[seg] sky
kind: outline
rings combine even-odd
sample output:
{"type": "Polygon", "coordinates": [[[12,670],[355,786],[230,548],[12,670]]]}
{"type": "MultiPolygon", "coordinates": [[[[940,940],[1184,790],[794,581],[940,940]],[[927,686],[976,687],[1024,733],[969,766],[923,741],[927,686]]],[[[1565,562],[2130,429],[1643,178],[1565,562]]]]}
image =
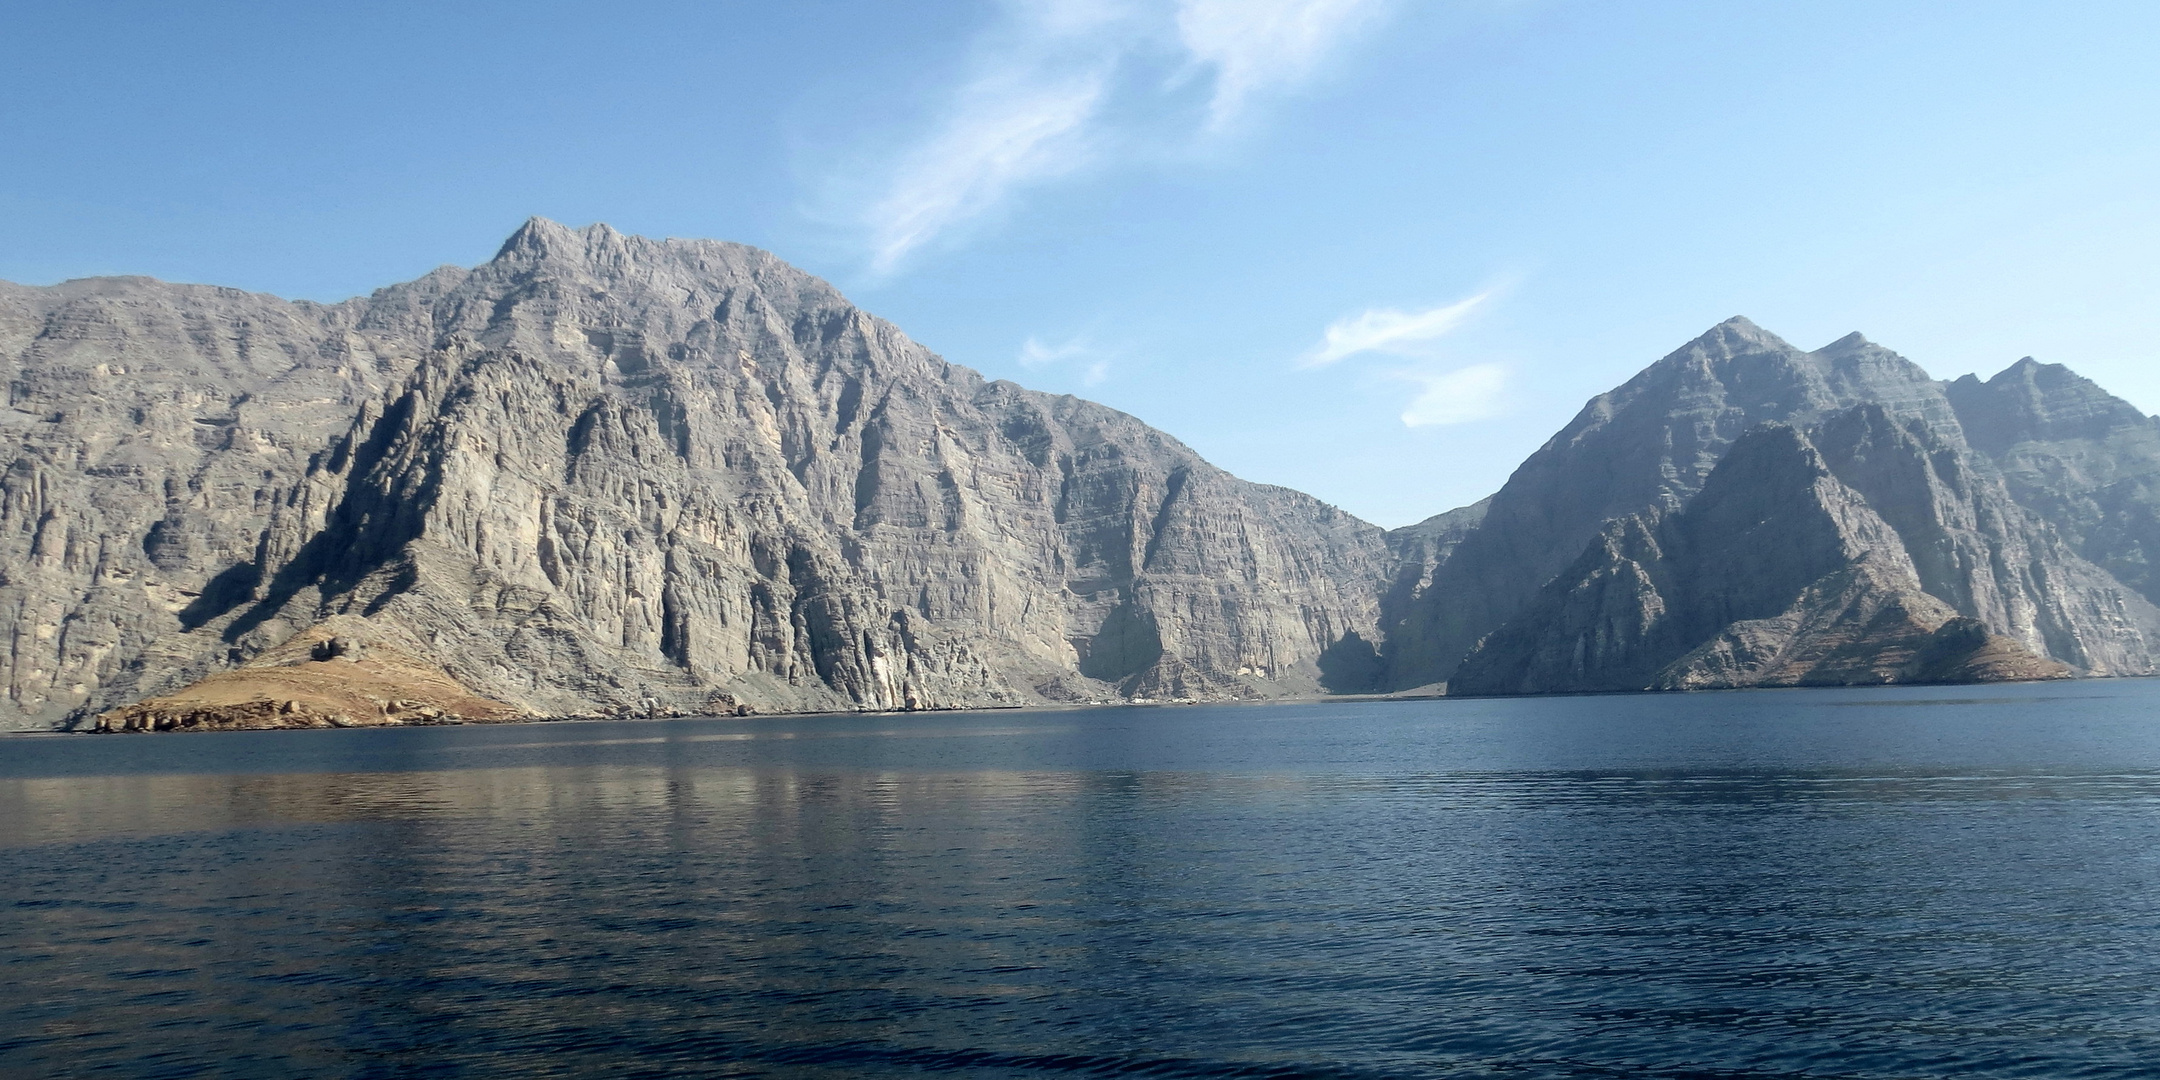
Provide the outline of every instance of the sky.
{"type": "Polygon", "coordinates": [[[786,3],[0,3],[0,279],[32,284],[123,272],[333,302],[449,264],[482,263],[526,217],[754,244],[824,278],[950,360],[1042,390],[1079,394],[1138,415],[1241,477],[1303,489],[1381,525],[1398,526],[1483,497],[1595,395],[1736,313],[1808,349],[1857,329],[1942,377],[1993,373],[2025,355],[2068,365],[2152,413],[2160,404],[2160,4],[1529,0],[792,0],[786,3]]]}

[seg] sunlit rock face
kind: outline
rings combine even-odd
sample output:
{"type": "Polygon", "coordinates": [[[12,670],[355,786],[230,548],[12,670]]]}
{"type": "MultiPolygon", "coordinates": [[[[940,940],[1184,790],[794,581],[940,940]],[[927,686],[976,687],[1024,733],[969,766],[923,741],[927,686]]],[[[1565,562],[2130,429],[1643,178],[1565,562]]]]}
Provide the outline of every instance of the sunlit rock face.
{"type": "Polygon", "coordinates": [[[539,714],[984,706],[1136,698],[1255,698],[1320,692],[1320,656],[1351,634],[1377,642],[1379,601],[1397,562],[1380,530],[1300,493],[1238,481],[1134,418],[1089,402],[1030,391],[948,364],[821,282],[756,249],[713,241],[657,241],[533,220],[481,268],[450,269],[332,307],[145,279],[96,279],[47,288],[0,286],[0,341],[12,406],[0,420],[0,598],[11,623],[4,722],[17,727],[65,724],[236,665],[337,614],[378,621],[476,693],[539,714]]]}

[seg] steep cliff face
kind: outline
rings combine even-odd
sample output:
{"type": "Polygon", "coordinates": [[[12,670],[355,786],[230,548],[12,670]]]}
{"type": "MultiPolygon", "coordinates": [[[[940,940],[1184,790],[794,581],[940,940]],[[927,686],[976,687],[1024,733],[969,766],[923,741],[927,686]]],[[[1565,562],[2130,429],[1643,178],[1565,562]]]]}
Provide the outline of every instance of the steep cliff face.
{"type": "Polygon", "coordinates": [[[2152,605],[2078,554],[2077,539],[2064,540],[2043,509],[2026,505],[1993,459],[1971,447],[1951,394],[1916,365],[1854,334],[1812,353],[1798,350],[1741,318],[1717,327],[1586,406],[1576,419],[1530,458],[1491,499],[1483,522],[1463,537],[1413,601],[1388,610],[1385,684],[1398,689],[1447,679],[1478,642],[1510,622],[1579,557],[1609,522],[1652,511],[1667,514],[1687,506],[1740,434],[1766,422],[1810,427],[1848,484],[1891,522],[1927,593],[1991,631],[2092,674],[2146,673],[2160,664],[2152,605]]]}
{"type": "MultiPolygon", "coordinates": [[[[1393,580],[1379,599],[1382,625],[1396,625],[1405,613],[1413,610],[1432,582],[1435,572],[1451,558],[1455,549],[1483,521],[1490,499],[1435,515],[1416,524],[1389,531],[1385,538],[1395,565],[1393,580]]],[[[1381,653],[1381,642],[1352,630],[1321,655],[1322,684],[1330,693],[1367,694],[1389,691],[1387,667],[1381,653]]]]}
{"type": "Polygon", "coordinates": [[[333,308],[140,280],[97,281],[0,293],[0,345],[14,366],[0,493],[0,598],[16,612],[8,691],[14,724],[61,722],[166,689],[257,654],[336,614],[392,623],[472,691],[532,711],[940,707],[1116,697],[1256,697],[1318,690],[1320,654],[1352,633],[1376,641],[1379,593],[1395,563],[1380,530],[1298,493],[1238,481],[1132,417],[1077,399],[1038,394],[947,364],[816,280],[755,249],[715,242],[655,241],[534,220],[477,270],[449,270],[333,308]]]}
{"type": "Polygon", "coordinates": [[[2160,619],[2148,554],[2160,543],[2160,427],[2064,369],[2023,362],[1991,380],[1944,384],[1857,334],[1805,353],[1739,318],[1722,324],[1591,403],[1487,500],[1387,534],[1302,494],[1238,481],[1134,418],[1088,402],[1033,392],[950,365],[771,254],[728,243],[652,240],[534,220],[477,269],[450,268],[335,306],[128,277],[0,289],[0,611],[8,619],[1,726],[68,725],[237,667],[295,678],[275,650],[329,625],[364,626],[465,693],[520,714],[948,707],[1107,699],[1243,698],[1398,690],[1452,678],[1459,693],[2031,676],[2055,660],[2088,674],[2146,673],[2160,668],[2160,619]]]}
{"type": "Polygon", "coordinates": [[[2160,423],[2061,365],[2038,363],[2027,357],[1983,383],[1969,374],[1945,386],[1972,445],[1989,456],[2001,471],[2014,498],[2049,521],[2078,553],[2152,601],[2160,602],[2160,577],[2153,565],[2160,556],[2160,423]]]}
{"type": "Polygon", "coordinates": [[[2141,674],[2150,672],[2160,651],[2160,611],[2142,596],[2078,555],[2049,523],[2011,498],[2001,475],[1982,456],[1958,444],[1957,433],[1911,418],[1897,422],[1879,405],[1869,404],[1832,416],[1810,431],[1833,473],[1894,528],[1896,542],[1913,562],[1922,588],[1954,609],[2031,650],[2092,674],[2141,674]]]}
{"type": "Polygon", "coordinates": [[[1801,351],[1742,318],[1720,324],[1612,391],[1591,400],[1574,420],[1525,461],[1493,497],[1481,526],[1462,540],[1416,603],[1390,620],[1388,651],[1390,685],[1408,687],[1444,680],[1478,640],[1514,615],[1542,586],[1576,557],[1607,521],[1651,508],[1675,510],[1691,499],[1724,452],[1745,430],[1765,421],[1800,422],[1865,401],[1880,402],[1898,414],[1954,425],[1953,411],[1920,368],[1854,335],[1814,353],[1801,351]]]}
{"type": "MultiPolygon", "coordinates": [[[[231,661],[230,648],[214,637],[182,640],[214,610],[257,587],[257,567],[280,558],[285,540],[271,522],[310,512],[309,462],[361,411],[408,376],[425,350],[403,326],[365,323],[366,303],[323,307],[223,289],[117,278],[73,282],[47,289],[0,288],[0,362],[8,367],[8,408],[0,411],[0,606],[8,636],[0,726],[43,725],[83,710],[138,697],[137,686],[185,681],[231,661]]],[[[441,284],[441,274],[386,296],[396,302],[441,284]]]]}
{"type": "MultiPolygon", "coordinates": [[[[1734,444],[1684,510],[1652,509],[1609,523],[1578,558],[1464,661],[1449,688],[1453,693],[1514,693],[1796,685],[1843,685],[1964,678],[2046,678],[2068,672],[2007,636],[1995,635],[1928,592],[1895,527],[1838,477],[1817,447],[1795,427],[1774,424],[1755,429],[1734,444]]],[[[1854,420],[1842,415],[1826,426],[1849,436],[1854,420]]],[[[1860,422],[1885,422],[1883,410],[1870,406],[1860,422]]]]}

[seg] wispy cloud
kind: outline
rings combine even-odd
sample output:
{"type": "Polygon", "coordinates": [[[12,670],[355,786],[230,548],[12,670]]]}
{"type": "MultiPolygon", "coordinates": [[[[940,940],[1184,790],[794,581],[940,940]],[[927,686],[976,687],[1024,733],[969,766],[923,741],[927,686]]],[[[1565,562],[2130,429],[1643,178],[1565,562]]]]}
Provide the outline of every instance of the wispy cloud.
{"type": "MultiPolygon", "coordinates": [[[[1377,379],[1394,384],[1410,383],[1416,389],[1399,417],[1409,427],[1458,424],[1495,416],[1505,407],[1510,377],[1510,366],[1497,362],[1464,363],[1459,358],[1447,367],[1446,353],[1457,350],[1441,343],[1499,295],[1512,288],[1513,280],[1505,280],[1469,297],[1418,311],[1374,307],[1337,319],[1324,330],[1320,341],[1300,357],[1297,366],[1308,369],[1326,368],[1349,358],[1368,354],[1410,359],[1409,365],[1377,370],[1369,365],[1359,365],[1359,381],[1377,379]]],[[[1400,402],[1400,390],[1390,392],[1390,402],[1400,402]]]]}
{"type": "Polygon", "coordinates": [[[892,272],[906,256],[952,226],[998,206],[1013,188],[1062,176],[1086,165],[1095,156],[1097,140],[1091,128],[1107,94],[1117,65],[1117,28],[1127,19],[1125,5],[1114,0],[1059,0],[1043,3],[1007,3],[1008,18],[977,43],[976,71],[955,93],[939,127],[897,161],[882,195],[868,209],[874,272],[892,272]]]}
{"type": "Polygon", "coordinates": [[[1081,381],[1083,385],[1092,387],[1101,383],[1109,374],[1111,358],[1101,354],[1099,350],[1084,338],[1075,338],[1060,344],[1050,345],[1031,335],[1023,344],[1016,359],[1021,366],[1033,369],[1046,367],[1067,361],[1084,359],[1088,361],[1082,368],[1081,381]]]}
{"type": "Polygon", "coordinates": [[[1090,350],[1083,339],[1076,339],[1057,345],[1050,345],[1031,335],[1023,344],[1016,361],[1024,367],[1040,367],[1085,354],[1090,350]]]}
{"type": "Polygon", "coordinates": [[[1376,20],[1387,0],[1005,0],[1002,18],[977,41],[971,69],[925,137],[897,158],[864,212],[873,273],[890,274],[926,244],[1006,205],[1016,192],[1103,164],[1115,156],[1145,154],[1129,129],[1143,118],[1177,113],[1198,79],[1207,104],[1167,142],[1177,144],[1229,130],[1265,95],[1302,83],[1358,28],[1376,20]],[[1182,70],[1179,79],[1149,78],[1166,65],[1182,70]]]}
{"type": "Polygon", "coordinates": [[[1456,328],[1490,298],[1492,292],[1483,292],[1447,305],[1411,312],[1378,307],[1336,320],[1325,329],[1322,342],[1304,355],[1300,366],[1322,367],[1361,353],[1372,352],[1412,355],[1456,328]]]}
{"type": "Polygon", "coordinates": [[[1401,415],[1402,423],[1412,427],[1448,425],[1470,422],[1496,415],[1503,407],[1509,372],[1504,364],[1484,363],[1440,373],[1400,372],[1397,377],[1419,384],[1420,390],[1401,415]]]}
{"type": "Polygon", "coordinates": [[[1251,100],[1265,91],[1306,78],[1324,57],[1355,29],[1379,16],[1379,5],[1368,0],[1179,0],[1176,21],[1181,42],[1196,62],[1213,68],[1213,91],[1209,106],[1208,126],[1216,131],[1228,127],[1240,117],[1251,100]]]}

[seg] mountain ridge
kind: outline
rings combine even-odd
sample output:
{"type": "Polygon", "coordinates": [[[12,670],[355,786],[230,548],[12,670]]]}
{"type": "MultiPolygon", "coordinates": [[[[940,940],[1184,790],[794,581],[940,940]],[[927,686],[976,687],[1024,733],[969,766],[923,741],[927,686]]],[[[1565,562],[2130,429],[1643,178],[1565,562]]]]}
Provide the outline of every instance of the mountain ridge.
{"type": "MultiPolygon", "coordinates": [[[[1508,623],[1613,520],[1651,508],[1670,513],[1686,506],[1732,443],[1760,423],[1811,424],[1863,404],[1880,409],[1884,421],[1918,425],[1945,456],[1952,474],[1977,486],[1963,515],[1988,518],[1991,543],[1966,542],[1971,555],[1958,573],[1988,579],[1960,589],[1940,574],[1929,586],[1962,614],[2093,674],[2143,674],[2156,670],[2154,612],[2141,594],[2132,607],[2139,638],[2123,647],[2120,620],[2098,612],[2115,604],[2112,577],[2066,545],[2040,494],[2051,489],[2035,475],[2023,490],[2013,490],[2000,465],[1968,444],[1951,391],[1916,365],[1855,332],[1812,352],[1801,351],[1741,317],[1721,323],[1591,402],[1517,470],[1491,499],[1483,522],[1462,540],[1417,598],[1389,609],[1384,687],[1401,689],[1448,680],[1481,639],[1508,623]]],[[[1936,476],[1891,499],[1934,500],[1942,479],[1936,476]]]]}
{"type": "Polygon", "coordinates": [[[404,623],[469,688],[537,713],[943,707],[1145,697],[1263,697],[1319,691],[1318,653],[1353,628],[1377,639],[1375,583],[1389,567],[1382,531],[1304,494],[1238,480],[1133,417],[1077,398],[1040,394],[951,365],[767,252],[715,241],[658,241],[533,219],[480,268],[435,273],[335,306],[138,282],[48,292],[42,317],[10,319],[26,372],[10,399],[24,434],[0,506],[5,563],[38,569],[9,582],[18,629],[10,698],[31,721],[67,721],[242,661],[334,614],[404,623]],[[66,401],[77,414],[31,429],[29,415],[66,401]],[[136,588],[159,593],[153,606],[129,601],[136,588]]]}
{"type": "MultiPolygon", "coordinates": [[[[0,422],[0,601],[10,620],[2,726],[68,726],[248,665],[325,626],[361,621],[474,696],[532,715],[943,708],[1097,701],[1262,699],[1409,689],[1470,674],[1457,692],[1541,692],[1530,656],[1576,650],[1583,620],[1540,596],[1631,564],[1663,603],[1720,574],[1718,562],[1654,554],[1739,443],[1778,424],[1795,432],[1833,485],[1776,512],[1816,503],[1882,526],[1822,534],[1809,557],[1856,570],[1859,594],[1797,581],[1748,620],[1698,620],[1659,650],[1723,650],[1715,675],[1636,680],[1674,687],[1784,678],[1734,659],[1751,648],[1724,628],[1882,644],[1875,659],[1808,669],[1866,680],[2151,672],[2160,635],[2147,550],[2160,550],[2160,425],[2063,368],[2025,361],[1992,378],[1943,382],[1857,333],[1805,352],[1741,317],[1724,321],[1589,403],[1485,501],[1385,531],[1305,493],[1238,479],[1128,414],[1072,396],[1044,394],[952,364],[770,252],[726,241],[655,239],[531,218],[479,267],[448,267],[332,305],[134,277],[0,288],[0,354],[10,394],[0,422]],[[1845,623],[1895,609],[1912,616],[1897,634],[1872,638],[1845,623]]],[[[1610,669],[1582,685],[1637,688],[1610,669]]]]}

